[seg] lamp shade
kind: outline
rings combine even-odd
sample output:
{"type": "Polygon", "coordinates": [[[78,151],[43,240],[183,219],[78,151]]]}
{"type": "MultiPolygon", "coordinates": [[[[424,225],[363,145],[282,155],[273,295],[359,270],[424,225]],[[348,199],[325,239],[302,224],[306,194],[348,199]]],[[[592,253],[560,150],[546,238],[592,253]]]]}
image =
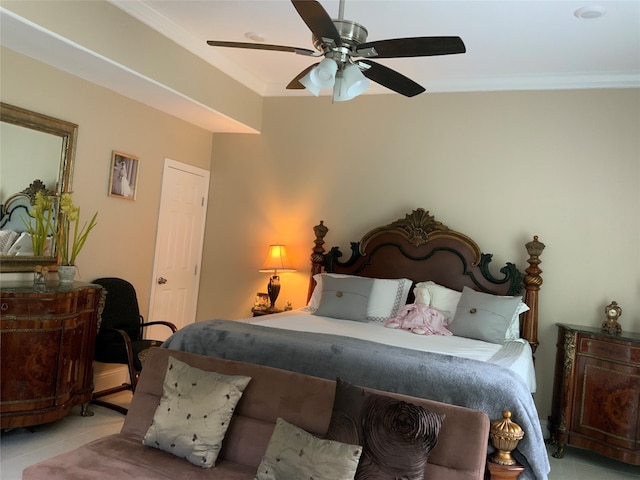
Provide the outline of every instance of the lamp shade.
{"type": "Polygon", "coordinates": [[[320,92],[320,88],[316,85],[315,85],[311,79],[311,74],[309,71],[304,77],[299,80],[301,84],[315,96],[318,97],[320,92]]]}
{"type": "Polygon", "coordinates": [[[365,92],[369,88],[370,84],[369,79],[365,77],[358,66],[353,64],[349,64],[344,68],[343,75],[343,81],[346,85],[347,91],[347,96],[353,98],[365,92]]]}
{"type": "Polygon", "coordinates": [[[349,95],[347,90],[347,86],[341,74],[336,76],[336,80],[333,91],[333,101],[336,102],[346,101],[350,100],[355,97],[349,95]]]}
{"type": "Polygon", "coordinates": [[[260,272],[291,272],[296,271],[289,262],[286,253],[286,249],[285,245],[275,244],[274,245],[270,245],[268,253],[260,272]]]}
{"type": "Polygon", "coordinates": [[[315,67],[310,72],[310,78],[314,85],[321,89],[333,87],[338,66],[335,60],[329,58],[325,58],[315,67]]]}

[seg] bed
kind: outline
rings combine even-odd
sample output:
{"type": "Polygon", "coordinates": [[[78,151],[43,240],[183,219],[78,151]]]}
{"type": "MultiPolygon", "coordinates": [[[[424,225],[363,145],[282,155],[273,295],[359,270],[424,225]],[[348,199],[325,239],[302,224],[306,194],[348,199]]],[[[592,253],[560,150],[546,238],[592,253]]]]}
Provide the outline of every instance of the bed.
{"type": "Polygon", "coordinates": [[[545,480],[550,469],[538,415],[533,400],[535,389],[534,357],[537,346],[538,295],[542,282],[539,257],[545,247],[536,237],[526,244],[529,265],[522,273],[513,263],[506,263],[496,275],[490,267],[492,255],[483,253],[471,238],[446,226],[424,209],[416,209],[396,221],[369,231],[357,242],[353,242],[347,259],[337,246],[325,251],[324,244],[328,229],[323,222],[316,226],[307,306],[302,309],[238,321],[213,320],[192,324],[177,332],[165,342],[164,347],[287,369],[330,379],[339,377],[356,384],[465,406],[483,411],[492,419],[502,418],[502,410],[508,410],[525,433],[513,455],[525,469],[520,478],[545,480]],[[425,328],[405,328],[404,320],[417,313],[425,328]],[[451,334],[423,335],[431,326],[447,328],[451,334]],[[390,328],[394,322],[401,323],[400,328],[390,328]]]}

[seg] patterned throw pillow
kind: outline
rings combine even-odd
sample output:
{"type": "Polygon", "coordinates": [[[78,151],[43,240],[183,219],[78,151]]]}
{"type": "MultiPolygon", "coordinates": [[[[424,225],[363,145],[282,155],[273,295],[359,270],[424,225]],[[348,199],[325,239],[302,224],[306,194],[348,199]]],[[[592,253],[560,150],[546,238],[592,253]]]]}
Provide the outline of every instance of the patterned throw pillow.
{"type": "Polygon", "coordinates": [[[143,439],[143,444],[162,450],[186,459],[195,465],[208,469],[214,465],[221,448],[223,439],[236,406],[251,378],[244,376],[231,376],[198,369],[169,356],[168,366],[163,385],[163,395],[154,415],[152,423],[143,439]]]}
{"type": "Polygon", "coordinates": [[[392,480],[398,478],[405,480],[422,480],[430,451],[435,447],[444,416],[419,406],[386,396],[373,393],[338,379],[332,415],[326,438],[347,443],[363,445],[363,451],[355,479],[380,480],[392,480]]]}
{"type": "Polygon", "coordinates": [[[353,480],[362,451],[362,447],[329,440],[319,439],[300,428],[288,423],[279,417],[265,454],[258,468],[256,480],[310,479],[317,480],[353,480]]]}

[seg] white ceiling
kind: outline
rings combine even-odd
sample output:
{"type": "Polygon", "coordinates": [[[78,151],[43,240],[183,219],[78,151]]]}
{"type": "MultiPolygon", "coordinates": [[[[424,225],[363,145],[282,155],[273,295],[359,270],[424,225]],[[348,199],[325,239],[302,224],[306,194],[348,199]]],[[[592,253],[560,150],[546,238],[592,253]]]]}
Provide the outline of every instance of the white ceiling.
{"type": "MultiPolygon", "coordinates": [[[[461,36],[468,51],[462,55],[375,60],[398,71],[424,86],[428,92],[640,87],[640,0],[614,1],[590,0],[572,1],[512,0],[508,1],[362,0],[345,0],[344,18],[364,25],[369,32],[368,41],[417,36],[461,36]],[[599,18],[578,18],[575,12],[582,7],[596,7],[605,14],[599,18]]],[[[205,44],[208,39],[249,42],[245,35],[249,31],[262,36],[267,43],[313,49],[310,32],[288,0],[241,0],[229,1],[195,0],[109,0],[113,4],[171,39],[263,96],[310,95],[307,91],[287,91],[284,86],[315,59],[290,53],[211,47],[205,44]]],[[[338,18],[339,0],[320,0],[323,7],[334,18],[338,18]]],[[[391,93],[386,88],[373,84],[367,93],[391,93]]]]}

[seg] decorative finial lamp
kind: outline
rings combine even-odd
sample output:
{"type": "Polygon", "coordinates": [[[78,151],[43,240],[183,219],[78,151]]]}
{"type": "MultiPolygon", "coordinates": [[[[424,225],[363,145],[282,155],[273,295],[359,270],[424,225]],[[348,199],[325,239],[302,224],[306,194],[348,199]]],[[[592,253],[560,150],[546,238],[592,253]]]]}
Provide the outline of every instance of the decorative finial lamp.
{"type": "Polygon", "coordinates": [[[269,309],[275,309],[275,303],[280,291],[280,279],[278,275],[279,272],[292,272],[296,271],[289,262],[286,253],[286,249],[285,245],[277,244],[270,245],[267,257],[262,267],[259,271],[262,272],[273,273],[269,281],[267,289],[270,301],[270,305],[269,309]]]}

